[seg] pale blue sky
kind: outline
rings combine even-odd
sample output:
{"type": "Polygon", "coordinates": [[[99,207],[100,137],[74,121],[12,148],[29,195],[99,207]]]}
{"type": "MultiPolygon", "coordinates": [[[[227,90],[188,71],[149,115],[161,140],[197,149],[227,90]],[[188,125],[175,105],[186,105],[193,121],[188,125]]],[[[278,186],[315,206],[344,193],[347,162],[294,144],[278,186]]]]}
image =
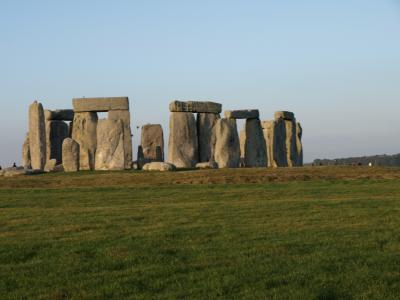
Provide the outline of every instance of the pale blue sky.
{"type": "MultiPolygon", "coordinates": [[[[275,110],[294,110],[299,121],[303,123],[305,156],[306,162],[313,159],[400,152],[400,3],[395,0],[346,0],[324,1],[319,0],[237,1],[36,1],[0,0],[0,165],[5,166],[21,158],[21,146],[27,127],[28,106],[35,99],[39,99],[47,109],[70,108],[72,97],[111,96],[130,96],[133,127],[147,123],[161,123],[165,130],[169,121],[168,103],[174,99],[212,100],[223,103],[225,109],[259,108],[263,120],[271,119],[275,110]]],[[[134,147],[139,144],[136,137],[134,147]]]]}

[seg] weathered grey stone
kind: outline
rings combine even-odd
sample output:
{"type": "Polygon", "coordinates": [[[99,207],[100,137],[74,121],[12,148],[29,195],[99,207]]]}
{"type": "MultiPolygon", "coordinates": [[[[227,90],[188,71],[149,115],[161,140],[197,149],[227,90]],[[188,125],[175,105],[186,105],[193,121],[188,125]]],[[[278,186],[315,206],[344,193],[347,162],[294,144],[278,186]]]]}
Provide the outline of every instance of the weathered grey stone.
{"type": "Polygon", "coordinates": [[[95,164],[95,157],[97,141],[97,126],[98,120],[97,113],[93,112],[82,112],[78,113],[75,113],[73,124],[72,135],[72,139],[79,143],[80,147],[80,170],[94,170],[95,164]]]}
{"type": "Polygon", "coordinates": [[[97,146],[95,162],[95,170],[124,170],[126,165],[125,163],[124,142],[124,128],[122,120],[99,120],[97,130],[97,146]]]}
{"type": "Polygon", "coordinates": [[[29,133],[27,133],[26,136],[22,149],[22,166],[26,169],[30,169],[31,167],[31,159],[30,152],[29,137],[29,133]]]}
{"type": "Polygon", "coordinates": [[[170,130],[169,145],[168,162],[174,164],[178,168],[194,168],[198,160],[198,143],[196,121],[192,113],[182,112],[172,112],[170,116],[170,130]]]}
{"type": "Polygon", "coordinates": [[[298,158],[297,155],[297,146],[296,121],[294,120],[285,120],[286,134],[286,149],[287,161],[288,167],[293,167],[297,165],[298,158]]]}
{"type": "Polygon", "coordinates": [[[63,142],[62,149],[63,164],[63,168],[65,172],[75,172],[79,171],[80,161],[80,145],[74,140],[70,138],[66,138],[63,142]]]}
{"type": "Polygon", "coordinates": [[[213,157],[216,139],[215,138],[215,131],[213,130],[218,119],[220,119],[220,115],[212,113],[197,113],[197,129],[198,137],[199,159],[200,162],[208,162],[213,160],[213,157]]]}
{"type": "Polygon", "coordinates": [[[131,169],[132,162],[133,158],[132,149],[132,141],[131,126],[130,128],[131,121],[130,114],[129,110],[111,110],[108,114],[108,119],[113,120],[121,120],[123,124],[124,141],[125,165],[125,169],[131,169]]]}
{"type": "Polygon", "coordinates": [[[235,168],[239,167],[240,159],[240,147],[239,136],[237,130],[237,125],[235,119],[227,119],[223,118],[218,120],[215,127],[216,141],[214,157],[216,162],[218,163],[219,168],[235,168]]]}
{"type": "Polygon", "coordinates": [[[239,110],[225,111],[224,116],[225,114],[225,118],[232,119],[254,119],[252,118],[258,119],[259,117],[259,110],[253,109],[255,110],[239,110]]]}
{"type": "Polygon", "coordinates": [[[149,162],[151,163],[147,163],[143,166],[143,170],[146,171],[162,171],[160,172],[167,171],[175,171],[176,169],[176,167],[172,164],[164,162],[149,162]]]}
{"type": "Polygon", "coordinates": [[[46,161],[53,159],[56,159],[57,164],[62,163],[62,146],[63,140],[69,136],[69,128],[68,124],[63,121],[50,121],[46,120],[45,125],[46,123],[46,161]]]}
{"type": "Polygon", "coordinates": [[[286,133],[286,127],[285,120],[281,119],[274,121],[273,136],[273,155],[272,159],[273,167],[288,167],[288,163],[287,159],[288,157],[287,153],[286,140],[287,140],[286,133]]]}
{"type": "Polygon", "coordinates": [[[208,162],[203,162],[196,164],[196,168],[199,169],[218,169],[218,164],[216,162],[212,161],[208,162]]]}
{"type": "Polygon", "coordinates": [[[206,101],[185,101],[187,102],[179,101],[174,101],[170,103],[169,108],[171,112],[183,112],[204,113],[212,113],[217,114],[221,113],[222,109],[222,104],[206,101]]]}
{"type": "Polygon", "coordinates": [[[136,163],[138,171],[139,170],[141,170],[146,163],[146,159],[145,159],[143,151],[143,148],[140,144],[138,147],[137,155],[137,159],[136,163]]]}
{"type": "Polygon", "coordinates": [[[128,97],[102,97],[98,98],[77,98],[73,99],[73,106],[74,112],[105,112],[113,110],[129,110],[129,102],[128,97]]]}
{"type": "Polygon", "coordinates": [[[31,164],[33,169],[43,170],[46,162],[46,145],[45,122],[44,113],[42,105],[36,101],[30,105],[29,112],[29,144],[31,159],[31,164]]]}
{"type": "Polygon", "coordinates": [[[158,161],[164,161],[164,143],[163,130],[161,124],[149,124],[142,126],[141,135],[141,144],[143,152],[143,157],[147,162],[158,161]]]}
{"type": "Polygon", "coordinates": [[[274,116],[275,120],[283,119],[286,120],[294,120],[295,118],[294,114],[293,112],[285,111],[277,111],[279,112],[275,112],[274,116]]]}
{"type": "Polygon", "coordinates": [[[273,167],[273,151],[274,131],[274,122],[273,120],[271,121],[266,121],[262,122],[263,132],[266,145],[266,150],[267,150],[266,154],[267,163],[268,167],[273,167]]]}
{"type": "Polygon", "coordinates": [[[12,169],[4,170],[3,175],[5,177],[13,177],[27,175],[31,175],[42,174],[43,172],[43,170],[38,170],[40,169],[35,170],[31,169],[15,168],[12,169]]]}
{"type": "Polygon", "coordinates": [[[246,130],[245,137],[246,137],[244,149],[245,154],[244,155],[244,161],[245,167],[267,167],[266,152],[266,145],[260,120],[258,119],[247,119],[245,124],[246,130]]]}
{"type": "Polygon", "coordinates": [[[244,159],[245,151],[246,135],[246,130],[245,128],[241,130],[239,135],[240,145],[240,155],[242,161],[243,159],[243,168],[244,166],[244,159]]]}
{"type": "Polygon", "coordinates": [[[303,131],[302,127],[300,123],[297,123],[296,130],[296,139],[297,161],[296,166],[300,167],[303,166],[303,152],[302,139],[302,135],[303,131]]]}
{"type": "Polygon", "coordinates": [[[59,121],[73,121],[74,115],[74,111],[71,109],[63,109],[61,110],[57,110],[53,111],[49,110],[45,110],[45,119],[48,121],[56,120],[59,121]]]}
{"type": "Polygon", "coordinates": [[[57,160],[55,159],[51,159],[47,161],[45,166],[44,169],[45,172],[52,172],[54,171],[57,164],[57,160]]]}

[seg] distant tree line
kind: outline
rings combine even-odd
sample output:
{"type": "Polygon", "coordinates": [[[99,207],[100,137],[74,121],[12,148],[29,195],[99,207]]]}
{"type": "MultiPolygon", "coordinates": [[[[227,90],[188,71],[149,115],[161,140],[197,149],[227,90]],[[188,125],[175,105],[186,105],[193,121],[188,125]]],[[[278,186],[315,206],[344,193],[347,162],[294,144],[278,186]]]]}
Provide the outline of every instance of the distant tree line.
{"type": "Polygon", "coordinates": [[[400,153],[393,155],[379,155],[371,156],[355,157],[335,159],[318,159],[314,160],[313,165],[317,166],[321,166],[346,165],[346,166],[351,165],[361,165],[366,166],[370,165],[375,166],[400,167],[400,153]]]}

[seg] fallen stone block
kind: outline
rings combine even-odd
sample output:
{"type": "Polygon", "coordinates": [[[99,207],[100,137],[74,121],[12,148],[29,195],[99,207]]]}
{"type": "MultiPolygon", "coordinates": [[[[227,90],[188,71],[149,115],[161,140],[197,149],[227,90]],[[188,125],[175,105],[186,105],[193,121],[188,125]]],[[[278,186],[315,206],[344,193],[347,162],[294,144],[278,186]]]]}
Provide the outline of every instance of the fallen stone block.
{"type": "Polygon", "coordinates": [[[187,102],[179,101],[172,101],[169,106],[170,112],[182,112],[203,113],[212,113],[217,114],[221,113],[222,109],[222,104],[206,101],[203,102],[199,101],[185,101],[187,102]]]}
{"type": "Polygon", "coordinates": [[[77,98],[73,99],[73,108],[74,112],[107,112],[113,110],[129,110],[129,101],[128,97],[101,97],[97,98],[77,98]]]}
{"type": "Polygon", "coordinates": [[[53,172],[57,164],[57,160],[56,159],[52,159],[47,161],[45,166],[44,169],[45,172],[53,172]]]}
{"type": "Polygon", "coordinates": [[[196,164],[196,168],[199,169],[218,169],[218,164],[215,162],[204,162],[196,164]]]}
{"type": "Polygon", "coordinates": [[[237,110],[225,111],[224,116],[225,114],[225,118],[230,119],[258,119],[259,117],[259,110],[254,109],[252,110],[237,110]]]}
{"type": "Polygon", "coordinates": [[[144,171],[162,171],[160,172],[167,171],[175,171],[176,169],[176,167],[172,164],[164,162],[152,162],[144,165],[143,168],[144,171]]]}

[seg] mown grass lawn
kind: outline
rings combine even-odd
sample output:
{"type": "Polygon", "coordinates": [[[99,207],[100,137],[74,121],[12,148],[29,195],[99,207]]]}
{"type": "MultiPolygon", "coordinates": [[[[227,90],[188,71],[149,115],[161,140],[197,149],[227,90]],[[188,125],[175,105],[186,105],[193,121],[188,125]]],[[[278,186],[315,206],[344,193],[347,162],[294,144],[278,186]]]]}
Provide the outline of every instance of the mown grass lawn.
{"type": "MultiPolygon", "coordinates": [[[[212,184],[154,184],[131,186],[95,185],[97,174],[75,175],[70,176],[93,176],[93,187],[23,188],[7,188],[4,184],[0,191],[0,299],[176,299],[210,299],[219,297],[229,299],[397,299],[400,295],[400,179],[330,180],[313,180],[290,182],[212,184]]],[[[43,175],[44,179],[61,181],[71,175],[43,175]]]]}

